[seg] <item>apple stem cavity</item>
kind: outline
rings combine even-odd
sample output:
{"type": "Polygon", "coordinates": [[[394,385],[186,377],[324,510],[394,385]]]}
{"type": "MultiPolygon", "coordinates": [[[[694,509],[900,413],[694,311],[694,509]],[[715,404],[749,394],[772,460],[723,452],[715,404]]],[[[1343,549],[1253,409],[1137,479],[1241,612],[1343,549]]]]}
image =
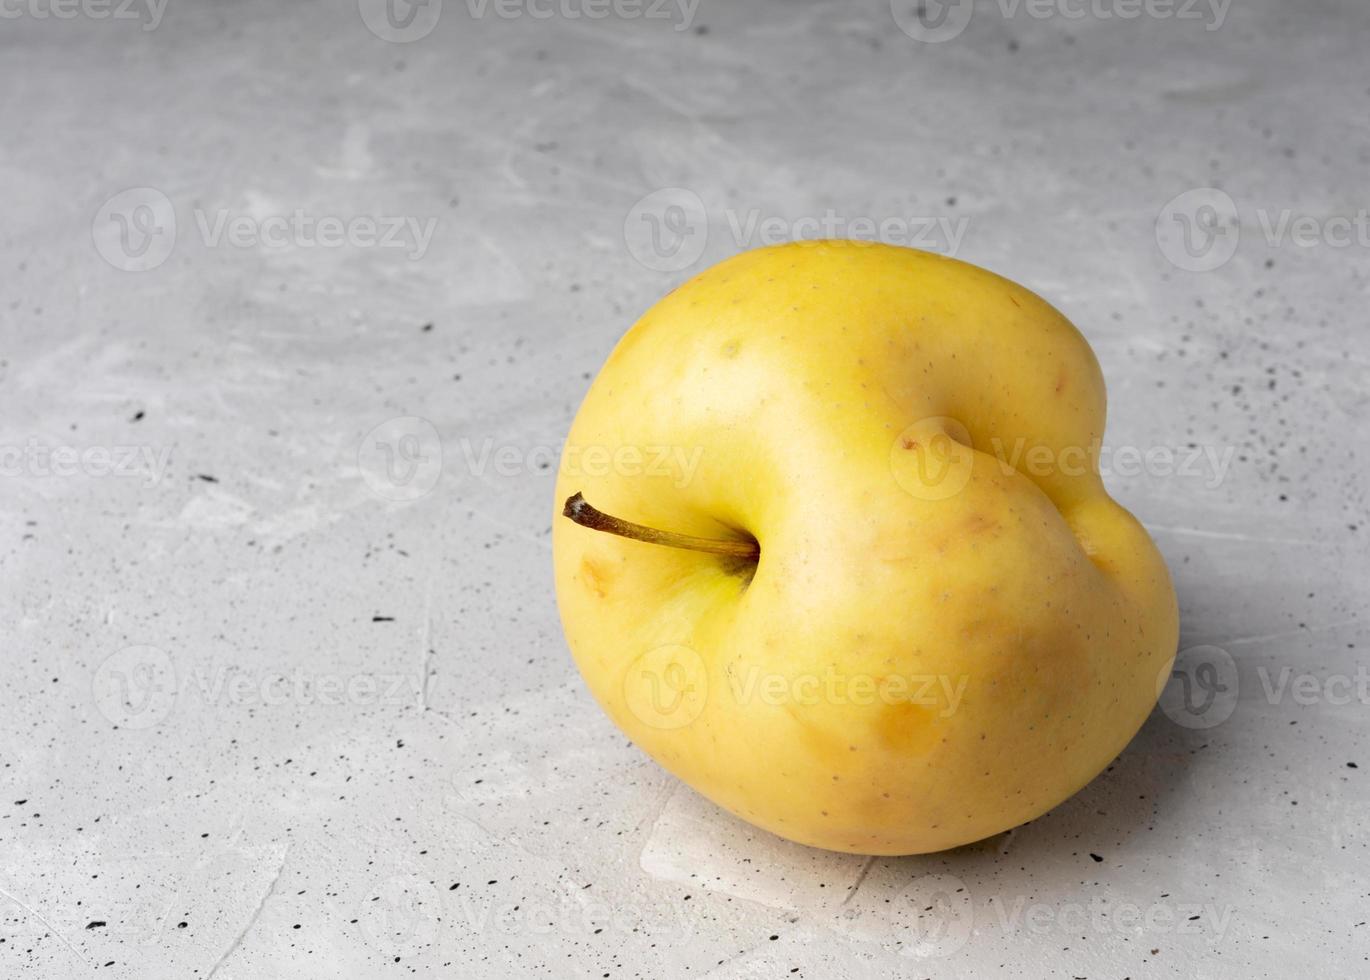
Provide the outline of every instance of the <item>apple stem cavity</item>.
{"type": "Polygon", "coordinates": [[[581,526],[643,542],[719,555],[754,563],[759,560],[760,545],[755,541],[719,539],[707,538],[656,529],[621,519],[601,512],[585,500],[581,492],[577,492],[566,500],[562,515],[581,526]]]}

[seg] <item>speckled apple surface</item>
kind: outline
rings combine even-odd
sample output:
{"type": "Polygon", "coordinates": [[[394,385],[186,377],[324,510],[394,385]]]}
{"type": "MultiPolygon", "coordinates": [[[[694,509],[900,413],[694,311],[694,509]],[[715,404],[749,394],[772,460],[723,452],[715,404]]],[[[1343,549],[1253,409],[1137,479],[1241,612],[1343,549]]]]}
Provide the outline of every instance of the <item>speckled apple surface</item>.
{"type": "Polygon", "coordinates": [[[449,0],[428,37],[390,44],[368,30],[356,4],[170,4],[153,31],[126,19],[7,17],[1,26],[0,459],[0,977],[243,980],[258,977],[992,977],[1273,978],[1362,972],[1370,943],[1361,908],[1370,814],[1365,722],[1367,409],[1366,249],[1267,240],[1284,210],[1321,221],[1366,207],[1364,3],[1233,2],[1219,30],[1188,20],[1002,17],[986,3],[960,38],[921,46],[898,30],[884,4],[701,4],[686,31],[655,22],[477,17],[449,0]],[[1117,761],[1075,797],[1009,836],[932,857],[869,860],[791,845],[745,825],[683,787],[618,733],[575,673],[552,601],[548,506],[560,444],[594,373],[630,323],[678,282],[760,238],[764,218],[823,218],[829,208],[847,218],[932,217],[964,230],[956,255],[1032,287],[1083,327],[1109,383],[1107,488],[1154,536],[1176,580],[1185,675],[1214,700],[1204,717],[1165,699],[1117,761]],[[195,211],[256,219],[293,214],[439,219],[421,259],[400,248],[206,245],[195,211]],[[91,237],[102,204],[127,188],[155,188],[176,208],[176,246],[159,266],[135,273],[111,265],[91,237]],[[1157,219],[1179,194],[1213,185],[1232,197],[1242,218],[1236,254],[1207,273],[1175,266],[1157,240],[1157,219]],[[710,209],[708,241],[684,267],[658,272],[624,243],[624,225],[640,197],[669,186],[690,190],[710,209]],[[25,452],[30,443],[77,452],[60,476],[25,452]],[[133,460],[116,474],[81,453],[94,446],[133,460]],[[1125,450],[1171,449],[1174,464],[1136,462],[1125,450]]]}

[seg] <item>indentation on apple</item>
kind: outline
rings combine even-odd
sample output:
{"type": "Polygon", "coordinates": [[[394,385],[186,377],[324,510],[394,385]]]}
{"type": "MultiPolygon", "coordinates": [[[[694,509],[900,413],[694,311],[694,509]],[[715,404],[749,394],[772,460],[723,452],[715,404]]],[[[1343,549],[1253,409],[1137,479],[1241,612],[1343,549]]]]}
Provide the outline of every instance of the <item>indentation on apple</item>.
{"type": "Polygon", "coordinates": [[[936,501],[948,499],[960,493],[968,483],[972,474],[974,453],[972,440],[968,429],[961,421],[948,416],[932,416],[918,420],[902,430],[892,443],[889,454],[890,470],[897,484],[908,494],[919,500],[936,501]]]}
{"type": "Polygon", "coordinates": [[[744,529],[733,529],[735,536],[739,539],[755,547],[755,557],[745,557],[719,556],[719,562],[725,572],[739,578],[741,587],[744,592],[751,584],[756,574],[761,559],[762,551],[759,540],[749,532],[744,529]]]}

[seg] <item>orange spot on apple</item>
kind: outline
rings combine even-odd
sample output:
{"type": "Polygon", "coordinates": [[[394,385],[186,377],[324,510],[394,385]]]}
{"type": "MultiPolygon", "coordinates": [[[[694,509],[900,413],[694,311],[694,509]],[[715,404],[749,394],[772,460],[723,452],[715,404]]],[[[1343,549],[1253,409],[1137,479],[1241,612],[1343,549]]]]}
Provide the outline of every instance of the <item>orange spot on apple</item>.
{"type": "Polygon", "coordinates": [[[605,566],[587,557],[582,560],[581,567],[581,578],[588,588],[601,598],[607,597],[607,591],[612,582],[612,574],[605,566]]]}

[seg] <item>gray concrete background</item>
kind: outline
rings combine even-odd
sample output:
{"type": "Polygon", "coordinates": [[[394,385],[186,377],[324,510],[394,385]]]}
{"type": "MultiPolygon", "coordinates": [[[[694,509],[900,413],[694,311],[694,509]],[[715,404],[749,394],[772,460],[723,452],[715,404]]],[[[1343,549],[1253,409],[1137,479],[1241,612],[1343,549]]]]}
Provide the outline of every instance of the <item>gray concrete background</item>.
{"type": "Polygon", "coordinates": [[[703,1],[594,18],[585,3],[293,4],[9,0],[0,19],[0,579],[0,976],[169,978],[376,977],[1268,977],[1360,975],[1370,946],[1364,870],[1370,823],[1366,729],[1367,239],[1370,9],[1360,0],[1159,5],[981,2],[922,32],[907,5],[703,1]],[[590,700],[565,650],[550,590],[549,521],[555,456],[578,401],[616,338],[661,293],[710,262],[778,235],[865,232],[946,251],[1022,281],[1059,305],[1094,343],[1110,385],[1109,488],[1151,527],[1177,578],[1186,653],[1162,706],[1118,762],[1075,798],[1014,834],[945,855],[875,860],[810,851],[754,832],[677,785],[614,730],[590,700]]]}

